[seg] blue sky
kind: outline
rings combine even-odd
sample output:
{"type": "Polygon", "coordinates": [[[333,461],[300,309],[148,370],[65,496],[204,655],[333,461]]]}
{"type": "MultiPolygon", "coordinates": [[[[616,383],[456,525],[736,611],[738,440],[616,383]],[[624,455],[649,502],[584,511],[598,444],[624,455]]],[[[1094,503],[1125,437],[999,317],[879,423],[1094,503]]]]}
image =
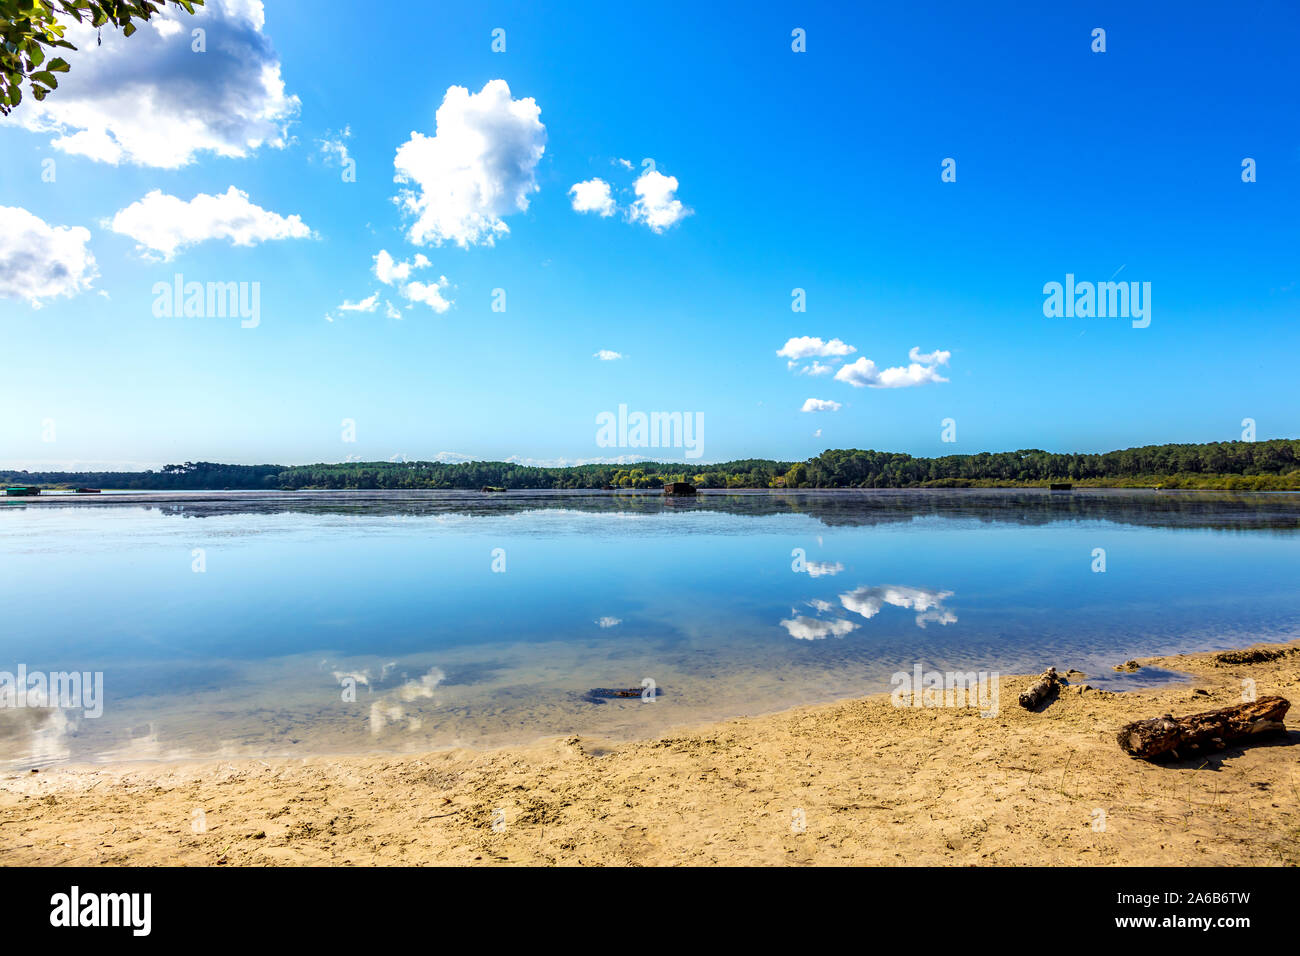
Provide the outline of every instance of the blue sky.
{"type": "Polygon", "coordinates": [[[104,49],[130,51],[96,65],[88,47],[42,116],[17,111],[0,128],[0,203],[11,237],[0,246],[0,424],[0,467],[154,467],[169,461],[297,462],[449,456],[564,461],[651,457],[681,461],[682,449],[599,448],[595,416],[619,408],[698,413],[704,421],[703,460],[810,457],[829,447],[879,448],[928,455],[1033,447],[1083,452],[1169,441],[1237,440],[1248,417],[1263,438],[1300,435],[1294,356],[1300,300],[1300,143],[1294,61],[1300,15],[1287,3],[1151,5],[904,4],[869,11],[854,5],[425,4],[363,31],[336,5],[274,0],[260,29],[253,0],[209,0],[212,8],[167,36],[149,26],[130,40],[105,36],[104,49]],[[1151,325],[1135,329],[1125,317],[1045,318],[1043,285],[1066,277],[1151,283],[1151,325]],[[179,273],[188,281],[259,283],[257,327],[226,316],[156,316],[154,285],[179,273]],[[497,198],[469,200],[425,160],[466,155],[436,115],[451,87],[463,87],[489,141],[464,175],[497,198]],[[156,190],[182,204],[234,188],[259,210],[255,234],[227,205],[131,208],[156,190]],[[928,360],[908,388],[836,373],[857,360],[906,369],[912,349],[928,360]],[[439,140],[413,168],[428,180],[394,183],[395,158],[414,133],[439,140]],[[845,342],[856,351],[789,362],[777,350],[800,336],[845,342]],[[572,185],[606,181],[615,212],[574,211],[572,185]],[[81,278],[31,273],[30,245],[71,259],[81,278]],[[399,262],[428,259],[405,280],[382,283],[373,270],[380,249],[399,262]],[[634,206],[646,158],[677,187],[634,206]],[[412,236],[420,217],[393,201],[411,189],[438,228],[412,236]],[[342,143],[356,166],[353,183],[324,143],[342,143]],[[206,23],[208,51],[193,53],[189,29],[206,23]],[[508,83],[504,106],[488,107],[486,86],[508,83]],[[261,85],[265,68],[278,68],[283,91],[261,85]],[[170,91],[167,101],[140,99],[151,83],[170,91]],[[375,312],[340,311],[377,293],[375,312]],[[941,182],[941,161],[956,160],[956,182],[941,182]],[[1242,182],[1244,158],[1256,160],[1257,182],[1242,182]],[[806,30],[806,53],[791,50],[793,29],[806,30]],[[806,312],[791,311],[794,288],[806,290],[806,312]],[[945,418],[956,421],[956,442],[940,440],[945,418]],[[1106,30],[1106,52],[1091,51],[1096,27],[1106,30]],[[505,53],[491,50],[493,29],[505,30],[505,53]],[[493,289],[505,289],[505,312],[493,312],[493,289]],[[343,442],[343,419],[354,421],[356,442],[343,442]],[[799,374],[816,358],[828,374],[799,374]]]}

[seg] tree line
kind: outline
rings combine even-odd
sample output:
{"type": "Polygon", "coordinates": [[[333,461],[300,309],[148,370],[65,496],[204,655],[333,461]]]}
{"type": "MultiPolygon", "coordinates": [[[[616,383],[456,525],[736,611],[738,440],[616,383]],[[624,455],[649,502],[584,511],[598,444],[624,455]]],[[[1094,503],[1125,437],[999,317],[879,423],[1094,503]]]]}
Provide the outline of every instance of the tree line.
{"type": "Polygon", "coordinates": [[[704,488],[896,488],[983,485],[1031,486],[1061,481],[1101,485],[1162,485],[1169,488],[1300,489],[1300,440],[1277,439],[1265,441],[1151,445],[1097,454],[1056,453],[1036,449],[928,458],[873,450],[828,450],[804,462],[750,459],[690,467],[677,463],[645,462],[544,467],[505,462],[357,462],[288,466],[269,464],[247,466],[193,461],[142,472],[52,472],[0,471],[5,483],[50,486],[90,486],[124,490],[477,489],[487,486],[514,489],[656,489],[671,481],[687,481],[704,488]]]}

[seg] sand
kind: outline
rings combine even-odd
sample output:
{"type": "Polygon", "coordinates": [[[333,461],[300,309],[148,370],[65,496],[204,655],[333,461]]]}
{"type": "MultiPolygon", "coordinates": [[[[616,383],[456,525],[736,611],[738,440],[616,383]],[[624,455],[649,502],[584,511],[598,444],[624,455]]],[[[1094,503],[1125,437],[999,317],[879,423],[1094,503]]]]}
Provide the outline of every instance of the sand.
{"type": "Polygon", "coordinates": [[[1166,765],[1134,760],[1118,749],[1114,732],[1130,719],[1201,711],[1240,702],[1243,678],[1253,679],[1258,695],[1279,694],[1295,702],[1287,726],[1300,725],[1300,641],[1270,661],[1224,664],[1208,654],[1143,659],[1141,663],[1191,674],[1191,682],[1123,694],[1081,688],[1082,676],[1043,712],[1029,713],[1015,704],[1027,677],[1002,677],[998,715],[985,718],[966,708],[897,708],[883,695],[682,729],[654,739],[607,746],[577,736],[487,752],[460,750],[417,755],[123,764],[58,768],[0,778],[0,863],[8,865],[370,865],[374,864],[555,865],[866,865],[1298,865],[1300,849],[1300,731],[1166,765]]]}

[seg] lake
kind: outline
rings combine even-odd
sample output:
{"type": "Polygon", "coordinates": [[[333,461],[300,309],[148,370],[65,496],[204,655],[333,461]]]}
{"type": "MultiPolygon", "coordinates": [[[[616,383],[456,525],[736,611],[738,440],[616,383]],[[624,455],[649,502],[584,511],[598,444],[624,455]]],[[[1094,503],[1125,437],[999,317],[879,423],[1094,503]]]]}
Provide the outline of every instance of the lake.
{"type": "Polygon", "coordinates": [[[0,707],[0,766],[13,770],[65,762],[421,750],[502,745],[573,733],[598,743],[652,735],[676,726],[888,690],[892,674],[914,668],[1011,673],[1077,668],[1096,686],[1122,690],[1170,675],[1115,673],[1113,665],[1137,657],[1300,637],[1300,494],[969,490],[706,493],[690,500],[627,492],[415,492],[185,493],[7,500],[0,508],[0,672],[102,674],[102,715],[88,716],[85,707],[0,707]],[[624,699],[591,697],[592,688],[639,688],[657,691],[624,699]]]}

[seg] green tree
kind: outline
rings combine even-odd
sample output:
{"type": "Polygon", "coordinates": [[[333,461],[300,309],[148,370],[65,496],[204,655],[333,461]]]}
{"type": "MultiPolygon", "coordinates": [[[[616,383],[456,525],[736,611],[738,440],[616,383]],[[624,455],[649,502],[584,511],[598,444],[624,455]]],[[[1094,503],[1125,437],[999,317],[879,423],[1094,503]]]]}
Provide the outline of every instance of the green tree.
{"type": "Polygon", "coordinates": [[[47,52],[59,49],[77,50],[65,37],[67,17],[100,28],[106,25],[119,29],[128,37],[137,30],[136,21],[147,21],[166,7],[170,1],[192,15],[196,5],[203,5],[204,0],[0,0],[0,115],[8,115],[22,100],[22,85],[26,81],[36,101],[42,100],[59,85],[55,74],[68,72],[71,66],[59,55],[47,59],[47,52]]]}

